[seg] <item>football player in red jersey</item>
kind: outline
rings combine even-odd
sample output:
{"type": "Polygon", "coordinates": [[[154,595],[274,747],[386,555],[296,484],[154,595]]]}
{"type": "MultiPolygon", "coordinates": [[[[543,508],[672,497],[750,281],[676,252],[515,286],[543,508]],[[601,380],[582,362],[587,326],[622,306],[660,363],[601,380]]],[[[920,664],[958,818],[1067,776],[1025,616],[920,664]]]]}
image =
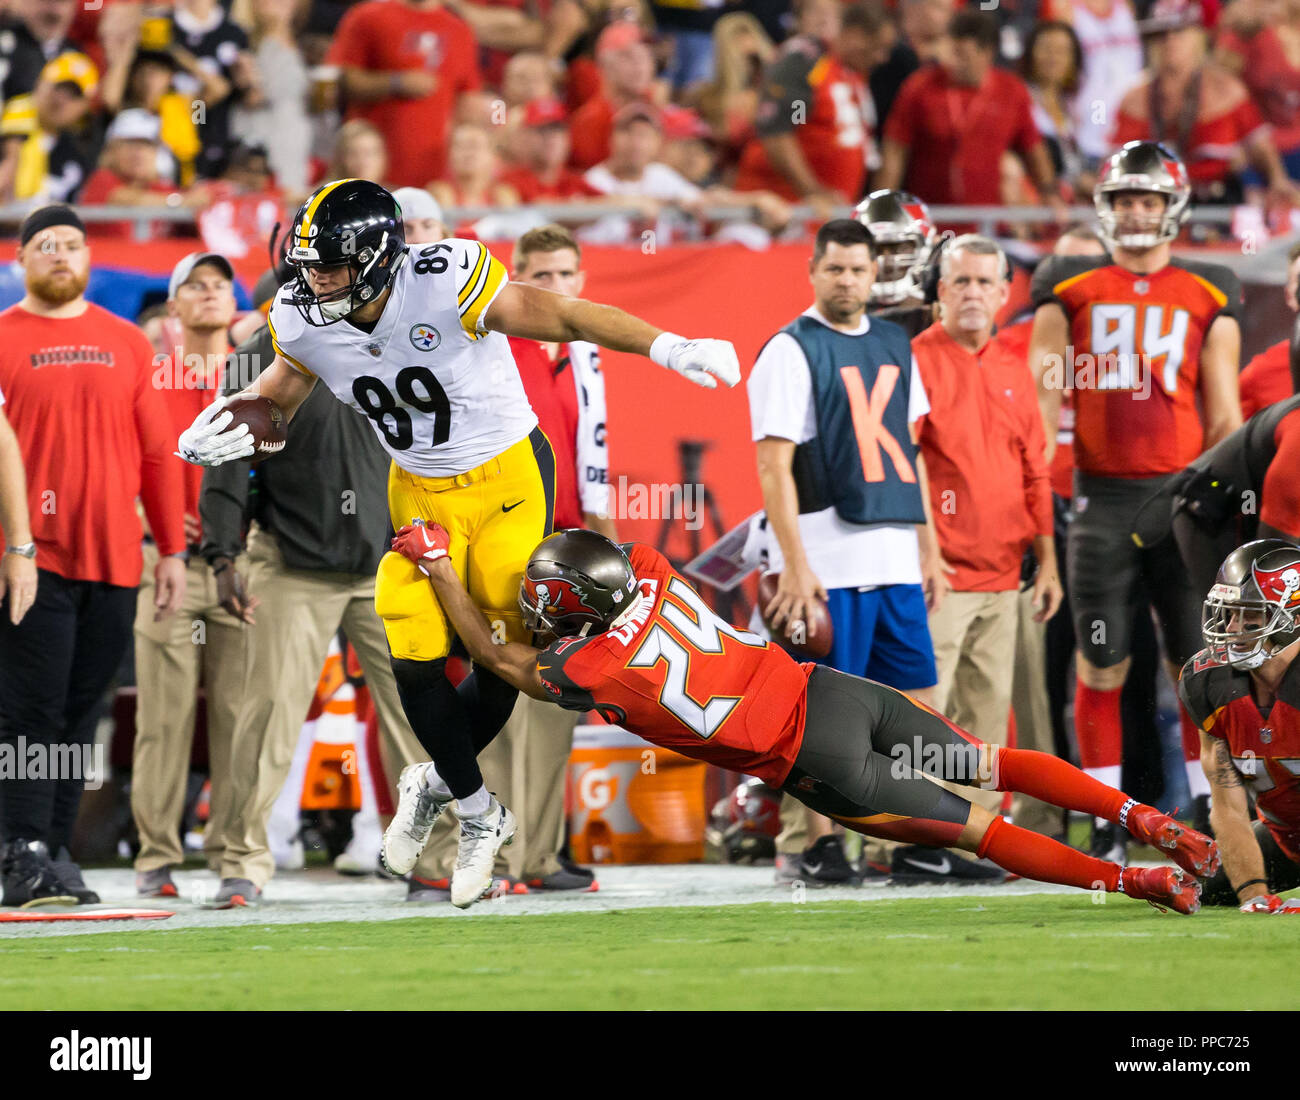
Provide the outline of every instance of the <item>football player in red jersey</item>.
{"type": "MultiPolygon", "coordinates": [[[[1219,863],[1214,842],[1047,754],[986,745],[902,692],[812,663],[798,664],[778,646],[720,620],[662,554],[640,543],[621,547],[593,531],[566,530],[543,539],[529,559],[518,597],[528,625],[538,634],[556,639],[545,650],[517,643],[498,644],[449,563],[449,536],[442,527],[418,524],[402,528],[392,546],[426,572],[472,659],[531,696],[581,711],[596,710],[608,720],[676,752],[759,778],[861,833],[940,847],[957,846],[1028,878],[1128,894],[1190,914],[1198,909],[1199,883],[1191,876],[1213,874],[1219,863]],[[1138,838],[1165,849],[1181,868],[1121,868],[1015,826],[928,780],[927,774],[970,786],[1019,791],[1123,824],[1138,838]]],[[[405,788],[398,813],[403,843],[417,846],[451,795],[429,765],[418,790],[405,788]]]]}
{"type": "Polygon", "coordinates": [[[1201,730],[1202,764],[1212,789],[1211,819],[1222,851],[1222,870],[1205,884],[1205,903],[1218,906],[1237,905],[1246,913],[1300,912],[1300,899],[1282,903],[1275,894],[1300,886],[1300,773],[1300,666],[1294,661],[1300,649],[1300,547],[1279,539],[1262,539],[1242,545],[1226,558],[1204,604],[1204,649],[1187,663],[1179,684],[1180,697],[1201,730]],[[1254,795],[1258,816],[1252,823],[1246,789],[1254,795]]]}
{"type": "MultiPolygon", "coordinates": [[[[1141,504],[1182,468],[1241,424],[1237,379],[1240,345],[1238,279],[1224,266],[1171,259],[1171,246],[1187,213],[1190,190],[1184,165],[1166,147],[1150,142],[1130,142],[1107,160],[1094,193],[1103,235],[1113,257],[1049,257],[1036,270],[1032,290],[1035,312],[1029,363],[1036,373],[1051,462],[1064,390],[1074,390],[1075,515],[1067,540],[1067,579],[1078,647],[1075,716],[1081,763],[1091,775],[1113,786],[1120,782],[1121,742],[1120,696],[1130,666],[1132,607],[1151,604],[1161,624],[1172,676],[1201,645],[1197,613],[1201,594],[1192,586],[1171,538],[1140,548],[1132,538],[1141,504]]],[[[1190,792],[1198,798],[1208,795],[1194,725],[1183,715],[1184,748],[1190,792]]],[[[1098,821],[1092,854],[1123,860],[1126,846],[1120,833],[1098,821]]]]}

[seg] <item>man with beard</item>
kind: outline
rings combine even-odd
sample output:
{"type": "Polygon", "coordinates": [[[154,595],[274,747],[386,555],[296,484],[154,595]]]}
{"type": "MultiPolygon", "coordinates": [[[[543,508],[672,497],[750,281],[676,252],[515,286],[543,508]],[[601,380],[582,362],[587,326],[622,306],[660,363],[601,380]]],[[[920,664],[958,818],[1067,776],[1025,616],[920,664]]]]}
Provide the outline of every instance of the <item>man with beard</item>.
{"type": "Polygon", "coordinates": [[[21,226],[18,259],[25,275],[26,297],[0,315],[0,389],[23,456],[39,585],[34,606],[17,626],[0,618],[0,742],[27,765],[17,774],[0,774],[0,832],[8,845],[1,866],[4,907],[97,901],[66,852],[84,784],[84,748],[92,742],[99,701],[129,645],[142,566],[141,529],[134,502],[140,497],[160,556],[155,571],[155,614],[160,619],[179,608],[185,591],[184,489],[161,396],[152,384],[152,347],[134,326],[84,299],[90,264],[83,224],[71,208],[54,204],[32,212],[21,226]]]}

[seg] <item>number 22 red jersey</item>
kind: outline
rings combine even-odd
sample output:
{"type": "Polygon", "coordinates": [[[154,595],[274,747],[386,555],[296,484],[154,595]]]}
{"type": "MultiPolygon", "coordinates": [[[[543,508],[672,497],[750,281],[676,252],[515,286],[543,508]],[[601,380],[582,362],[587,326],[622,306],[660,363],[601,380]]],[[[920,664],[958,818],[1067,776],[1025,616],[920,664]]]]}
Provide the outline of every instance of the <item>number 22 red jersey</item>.
{"type": "Polygon", "coordinates": [[[757,776],[776,788],[784,782],[796,758],[803,737],[808,676],[815,665],[797,663],[777,646],[720,620],[664,556],[646,545],[634,544],[628,554],[638,580],[639,598],[621,626],[601,634],[558,641],[539,655],[536,669],[555,702],[571,710],[592,710],[655,744],[730,770],[757,776]]]}
{"type": "Polygon", "coordinates": [[[1240,283],[1230,269],[1220,265],[1178,260],[1151,274],[1136,274],[1101,257],[1048,257],[1035,271],[1032,288],[1034,307],[1055,301],[1069,318],[1070,347],[1061,368],[1048,367],[1047,384],[1073,389],[1075,413],[1074,444],[1077,469],[1092,475],[1123,478],[1153,477],[1181,470],[1203,451],[1203,427],[1197,405],[1201,349],[1209,328],[1219,315],[1239,316],[1240,283]]]}

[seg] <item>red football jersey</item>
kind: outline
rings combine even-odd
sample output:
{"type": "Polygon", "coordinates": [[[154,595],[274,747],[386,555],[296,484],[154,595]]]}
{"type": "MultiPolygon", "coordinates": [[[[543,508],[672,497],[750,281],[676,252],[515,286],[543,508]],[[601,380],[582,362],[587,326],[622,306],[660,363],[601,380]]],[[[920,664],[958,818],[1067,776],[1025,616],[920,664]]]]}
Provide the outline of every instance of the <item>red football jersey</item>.
{"type": "Polygon", "coordinates": [[[1292,662],[1279,685],[1276,698],[1266,716],[1252,697],[1249,673],[1216,662],[1206,650],[1192,658],[1183,669],[1179,684],[1179,695],[1195,723],[1208,734],[1226,742],[1237,770],[1255,797],[1258,814],[1284,852],[1300,863],[1300,662],[1292,662]]]}
{"type": "Polygon", "coordinates": [[[1181,470],[1203,451],[1203,427],[1197,405],[1200,357],[1205,335],[1218,315],[1237,316],[1241,295],[1239,282],[1229,268],[1178,260],[1151,274],[1135,274],[1100,257],[1050,257],[1035,272],[1032,294],[1035,307],[1054,300],[1064,311],[1070,324],[1070,343],[1064,363],[1048,367],[1048,384],[1072,389],[1075,409],[1074,443],[1076,468],[1091,475],[1125,478],[1153,477],[1181,470]]]}
{"type": "Polygon", "coordinates": [[[646,545],[634,544],[628,553],[639,583],[637,601],[621,628],[590,637],[562,639],[539,655],[537,667],[543,683],[559,704],[571,710],[597,710],[607,719],[656,744],[733,771],[754,775],[777,788],[784,782],[796,758],[803,738],[808,678],[815,664],[798,664],[779,647],[718,618],[664,556],[646,545]]]}

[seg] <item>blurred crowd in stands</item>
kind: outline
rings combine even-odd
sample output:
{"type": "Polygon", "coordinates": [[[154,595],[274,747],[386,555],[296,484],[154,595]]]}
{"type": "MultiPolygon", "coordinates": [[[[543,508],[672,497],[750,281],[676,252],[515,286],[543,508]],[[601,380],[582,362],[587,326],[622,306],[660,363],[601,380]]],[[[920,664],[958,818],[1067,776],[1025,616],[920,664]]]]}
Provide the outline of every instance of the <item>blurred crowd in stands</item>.
{"type": "MultiPolygon", "coordinates": [[[[693,240],[723,231],[756,242],[792,226],[790,204],[808,203],[820,219],[874,187],[905,188],[931,204],[1064,204],[1088,199],[1099,158],[1127,139],[1161,139],[1187,163],[1197,203],[1254,204],[1275,212],[1300,201],[1300,0],[1102,0],[1002,0],[992,5],[935,0],[846,3],[837,0],[248,0],[7,0],[0,4],[0,199],[192,209],[210,246],[216,236],[234,254],[263,240],[272,224],[322,180],[346,174],[429,190],[443,207],[476,208],[474,220],[447,229],[508,238],[543,220],[528,208],[537,203],[617,204],[621,213],[583,218],[585,240],[619,243],[647,232],[693,240]],[[754,216],[742,227],[708,220],[717,204],[749,206],[754,216]]],[[[95,225],[93,236],[129,233],[127,222],[95,225]]],[[[159,221],[155,235],[193,230],[159,221]]]]}

